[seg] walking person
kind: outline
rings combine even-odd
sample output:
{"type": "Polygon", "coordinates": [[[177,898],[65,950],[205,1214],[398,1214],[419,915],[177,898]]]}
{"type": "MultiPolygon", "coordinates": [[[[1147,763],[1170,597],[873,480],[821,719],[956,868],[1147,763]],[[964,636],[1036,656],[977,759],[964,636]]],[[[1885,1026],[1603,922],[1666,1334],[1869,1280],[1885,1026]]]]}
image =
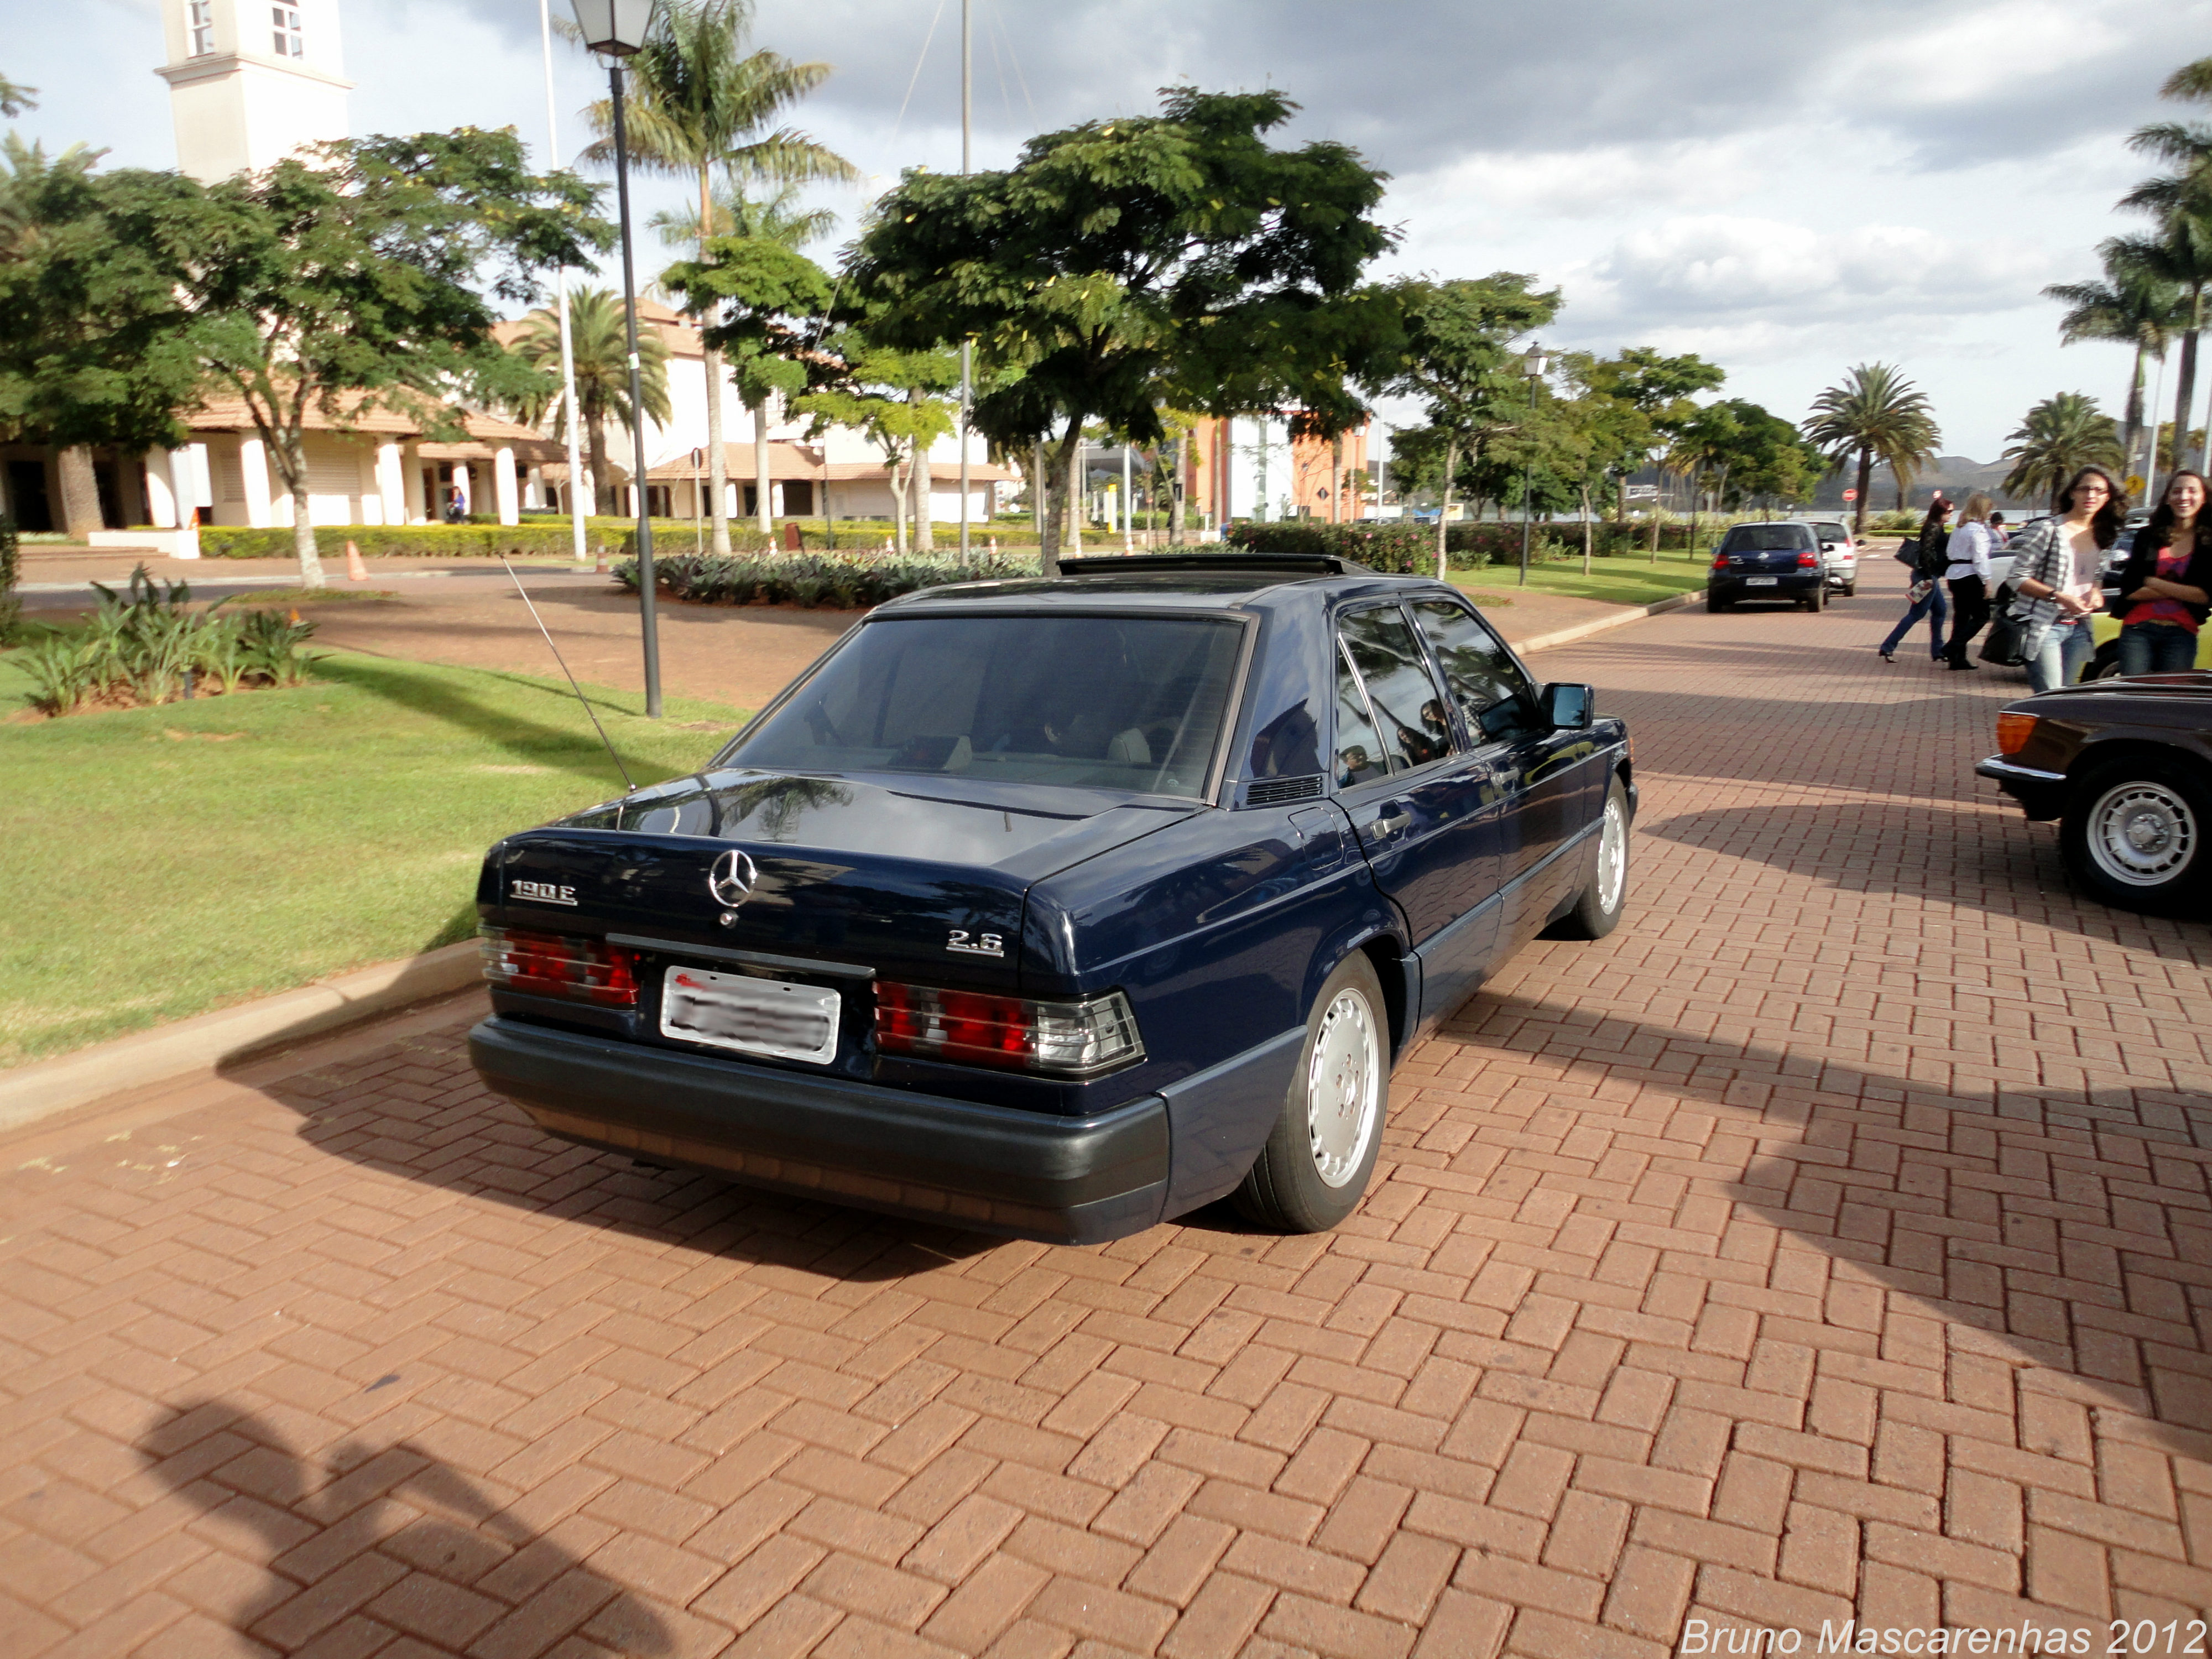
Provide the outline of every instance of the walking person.
{"type": "Polygon", "coordinates": [[[1944,661],[1944,632],[1948,610],[1941,574],[1948,561],[1940,549],[1931,553],[1924,541],[1906,544],[1916,549],[1906,612],[1877,648],[1884,662],[1894,664],[1896,649],[1914,625],[1925,617],[1929,622],[1929,654],[1932,664],[1944,661]]]}
{"type": "Polygon", "coordinates": [[[1954,617],[1947,653],[1948,666],[1953,671],[1976,670],[1979,665],[1967,659],[1968,647],[1989,619],[1988,580],[1990,574],[1990,556],[1992,543],[1987,523],[1994,501],[1985,494],[1977,491],[1967,497],[1958,528],[1950,534],[1946,550],[1948,560],[1943,574],[1952,597],[1954,617]]]}
{"type": "Polygon", "coordinates": [[[2022,624],[2021,653],[2033,692],[2072,684],[2094,649],[2088,618],[2104,606],[2100,579],[2105,552],[2118,540],[2125,516],[2127,500],[2111,474],[2100,466],[2081,468],[2057,497],[2058,517],[2046,520],[2023,534],[2011,574],[2016,595],[2008,614],[2022,624]]]}
{"type": "Polygon", "coordinates": [[[2203,516],[2207,494],[2206,479],[2196,471],[2183,470],[2171,476],[2159,507],[2136,536],[2117,586],[2121,599],[2118,669],[2124,677],[2191,671],[2196,666],[2199,629],[2212,611],[2212,526],[2203,516]]]}

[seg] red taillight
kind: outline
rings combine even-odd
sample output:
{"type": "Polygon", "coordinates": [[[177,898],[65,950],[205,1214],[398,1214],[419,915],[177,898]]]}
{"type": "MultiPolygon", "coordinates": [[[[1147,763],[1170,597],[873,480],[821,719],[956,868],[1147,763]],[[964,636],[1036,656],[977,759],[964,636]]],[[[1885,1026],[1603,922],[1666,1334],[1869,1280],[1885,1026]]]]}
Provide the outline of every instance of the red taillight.
{"type": "Polygon", "coordinates": [[[635,953],[592,939],[484,927],[480,942],[485,978],[491,983],[528,994],[589,1002],[600,1006],[635,1007],[638,1000],[635,953]]]}
{"type": "Polygon", "coordinates": [[[1716,571],[1723,571],[1729,568],[1729,561],[1726,555],[1718,555],[1714,559],[1711,568],[1716,571]]]}
{"type": "Polygon", "coordinates": [[[1819,562],[1818,556],[1810,551],[1800,552],[1796,561],[1798,567],[1802,568],[1811,568],[1816,567],[1819,562]]]}
{"type": "Polygon", "coordinates": [[[1143,1046],[1126,998],[1118,992],[1073,1003],[1041,1002],[1011,997],[879,981],[876,988],[876,1042],[880,1053],[1060,1076],[1087,1076],[1142,1056],[1143,1046]]]}
{"type": "Polygon", "coordinates": [[[2039,716],[2020,713],[2006,712],[1998,714],[1996,720],[1996,738],[2000,753],[2006,756],[2016,754],[2025,748],[2032,738],[2039,723],[2039,716]]]}

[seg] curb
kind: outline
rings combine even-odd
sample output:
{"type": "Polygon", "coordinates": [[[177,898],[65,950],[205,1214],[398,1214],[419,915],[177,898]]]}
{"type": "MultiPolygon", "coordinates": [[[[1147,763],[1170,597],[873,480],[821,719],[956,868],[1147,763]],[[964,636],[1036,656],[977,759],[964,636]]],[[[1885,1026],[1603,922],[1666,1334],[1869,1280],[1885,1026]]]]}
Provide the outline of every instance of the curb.
{"type": "Polygon", "coordinates": [[[372,966],[287,992],[106,1042],[81,1052],[0,1073],[0,1134],[124,1091],[197,1074],[210,1074],[258,1051],[330,1032],[471,988],[482,979],[477,942],[469,940],[401,961],[372,966]]]}
{"type": "Polygon", "coordinates": [[[1521,654],[1569,643],[1630,623],[1686,607],[1698,595],[1694,593],[1685,593],[1644,606],[1635,608],[1621,615],[1602,617],[1520,641],[1507,641],[1513,650],[1521,654]]]}

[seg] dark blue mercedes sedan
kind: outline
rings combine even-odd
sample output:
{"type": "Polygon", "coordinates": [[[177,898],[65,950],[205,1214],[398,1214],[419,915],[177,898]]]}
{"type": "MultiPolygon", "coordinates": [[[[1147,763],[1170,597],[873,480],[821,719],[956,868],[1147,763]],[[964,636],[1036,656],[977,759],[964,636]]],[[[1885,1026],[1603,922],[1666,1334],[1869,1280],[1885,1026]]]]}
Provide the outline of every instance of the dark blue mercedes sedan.
{"type": "Polygon", "coordinates": [[[1070,560],[1061,578],[945,586],[881,605],[735,736],[703,770],[502,840],[486,857],[477,895],[494,1011],[470,1038],[480,1076],[554,1134],[643,1160],[951,1224],[1060,1242],[1109,1240],[1231,1194],[1249,1218],[1279,1230],[1326,1230],[1355,1207],[1376,1160],[1393,1060],[1541,930],[1601,937],[1622,914],[1635,793],[1625,726],[1595,714],[1590,687],[1538,684],[1457,591],[1330,558],[1205,553],[1070,560]]]}

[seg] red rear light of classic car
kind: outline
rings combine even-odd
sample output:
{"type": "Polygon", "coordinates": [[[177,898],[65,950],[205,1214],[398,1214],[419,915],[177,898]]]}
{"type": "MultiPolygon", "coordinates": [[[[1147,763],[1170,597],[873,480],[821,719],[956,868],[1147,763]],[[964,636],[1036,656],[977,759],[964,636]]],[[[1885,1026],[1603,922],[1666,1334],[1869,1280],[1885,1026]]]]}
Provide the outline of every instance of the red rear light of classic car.
{"type": "Polygon", "coordinates": [[[528,994],[580,1001],[607,1007],[635,1007],[638,999],[635,953],[593,939],[487,927],[482,930],[480,943],[485,979],[495,985],[528,994]]]}
{"type": "Polygon", "coordinates": [[[880,981],[876,988],[876,1042],[879,1053],[1062,1077],[1088,1077],[1144,1056],[1143,1043],[1127,999],[1118,991],[1079,1001],[1051,1002],[880,981]]]}

